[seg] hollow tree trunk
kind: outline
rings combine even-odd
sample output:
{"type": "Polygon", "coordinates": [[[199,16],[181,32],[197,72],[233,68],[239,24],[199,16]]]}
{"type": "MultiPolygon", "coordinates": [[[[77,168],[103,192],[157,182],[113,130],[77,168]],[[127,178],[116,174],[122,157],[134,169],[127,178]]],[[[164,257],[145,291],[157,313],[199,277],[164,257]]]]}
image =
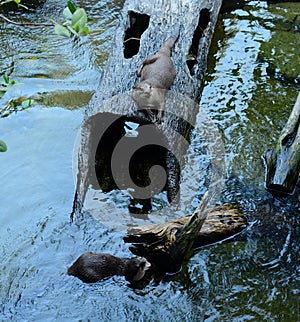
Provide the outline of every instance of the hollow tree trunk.
{"type": "MultiPolygon", "coordinates": [[[[206,62],[210,44],[222,0],[185,0],[169,1],[155,0],[151,1],[127,0],[124,5],[109,59],[101,77],[99,86],[89,105],[85,122],[78,145],[77,164],[78,168],[77,179],[77,193],[84,203],[89,189],[96,186],[103,191],[110,191],[114,189],[129,189],[139,191],[139,187],[145,180],[152,165],[160,164],[166,168],[166,185],[161,188],[167,191],[169,201],[177,200],[182,163],[199,108],[196,102],[199,97],[199,90],[206,67],[206,62]],[[137,107],[130,94],[131,89],[137,80],[136,71],[146,57],[157,52],[164,40],[175,33],[180,33],[172,52],[172,58],[176,71],[176,78],[171,90],[166,95],[166,107],[163,124],[154,124],[137,107]],[[135,163],[130,173],[135,173],[140,164],[146,173],[140,182],[140,174],[135,177],[137,184],[127,184],[130,180],[127,176],[127,155],[132,149],[132,138],[126,137],[126,125],[128,121],[138,123],[136,143],[138,147],[144,125],[152,125],[143,143],[146,147],[155,143],[164,147],[164,152],[157,150],[145,150],[146,159],[135,163]],[[126,143],[114,162],[114,157],[121,141],[126,143]],[[147,141],[150,137],[153,141],[147,141]]],[[[130,231],[125,239],[128,243],[134,241],[132,251],[148,258],[166,271],[176,271],[181,265],[183,259],[187,257],[192,247],[205,244],[209,240],[218,241],[225,237],[229,237],[244,228],[246,220],[242,215],[231,209],[217,208],[213,210],[214,214],[205,221],[207,214],[204,209],[211,195],[206,196],[193,215],[160,225],[146,227],[137,227],[130,231]],[[205,226],[214,228],[201,230],[203,222],[205,226]],[[237,221],[236,225],[229,224],[237,221]]],[[[154,181],[162,181],[163,174],[159,171],[150,178],[149,191],[159,192],[158,188],[150,184],[154,181]]],[[[148,200],[141,190],[139,201],[148,200]]]]}
{"type": "Polygon", "coordinates": [[[266,189],[272,193],[281,195],[292,194],[295,188],[299,176],[300,168],[300,94],[299,92],[296,102],[288,120],[278,140],[276,147],[265,152],[263,158],[265,165],[265,183],[266,189]]]}
{"type": "Polygon", "coordinates": [[[146,57],[155,53],[160,47],[166,38],[179,31],[179,36],[172,54],[172,59],[174,63],[177,75],[172,90],[194,99],[198,98],[199,90],[206,67],[207,57],[212,36],[222,2],[222,0],[187,0],[167,1],[155,0],[150,1],[126,0],[124,5],[114,39],[114,43],[108,60],[102,75],[99,86],[89,105],[88,114],[92,113],[102,101],[118,94],[130,91],[137,80],[136,71],[146,57]]]}
{"type": "MultiPolygon", "coordinates": [[[[96,190],[110,191],[119,187],[133,189],[126,181],[128,176],[117,183],[110,168],[110,159],[114,150],[108,145],[117,144],[120,139],[124,137],[124,123],[128,121],[144,124],[152,123],[138,109],[129,96],[117,97],[129,92],[137,80],[136,71],[146,57],[155,53],[167,37],[179,31],[179,37],[173,50],[172,57],[175,67],[177,76],[171,90],[179,105],[169,104],[165,114],[163,124],[156,126],[156,133],[152,133],[154,137],[159,137],[165,148],[164,152],[156,153],[150,152],[149,155],[159,155],[156,161],[166,169],[166,182],[161,189],[166,191],[170,202],[177,200],[179,192],[180,173],[183,159],[198,110],[197,104],[186,104],[187,98],[193,101],[198,99],[200,86],[206,67],[206,61],[211,40],[222,0],[187,0],[167,1],[155,0],[151,1],[127,0],[124,5],[116,32],[110,55],[101,77],[99,86],[88,107],[86,118],[78,145],[78,152],[75,162],[78,168],[76,178],[77,192],[83,204],[91,187],[96,190]],[[94,164],[96,158],[96,171],[94,164]]],[[[152,164],[145,164],[145,169],[151,168],[152,164]]],[[[142,175],[147,182],[148,173],[142,175]]],[[[160,178],[159,172],[153,175],[160,178]]],[[[124,162],[123,168],[127,167],[124,162]]],[[[136,184],[133,188],[138,189],[136,184]]],[[[147,199],[140,198],[139,201],[147,199]]]]}

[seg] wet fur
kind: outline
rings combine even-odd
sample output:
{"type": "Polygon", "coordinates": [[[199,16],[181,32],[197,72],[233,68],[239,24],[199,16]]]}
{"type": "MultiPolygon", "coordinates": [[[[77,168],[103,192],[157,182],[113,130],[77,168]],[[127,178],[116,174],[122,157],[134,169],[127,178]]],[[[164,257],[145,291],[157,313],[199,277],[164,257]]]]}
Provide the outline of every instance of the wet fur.
{"type": "Polygon", "coordinates": [[[93,283],[103,279],[109,277],[116,275],[125,276],[125,279],[130,282],[135,281],[142,279],[146,271],[150,265],[145,258],[141,257],[127,258],[120,258],[109,254],[101,253],[86,252],[79,257],[71,266],[68,270],[67,273],[80,279],[84,282],[93,283]]]}

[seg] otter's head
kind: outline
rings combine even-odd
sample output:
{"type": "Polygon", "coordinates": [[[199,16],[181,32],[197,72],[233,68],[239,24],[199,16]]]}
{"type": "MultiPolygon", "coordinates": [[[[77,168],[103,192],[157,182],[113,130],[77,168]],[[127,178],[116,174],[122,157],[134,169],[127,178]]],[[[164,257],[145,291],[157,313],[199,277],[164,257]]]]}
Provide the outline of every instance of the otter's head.
{"type": "Polygon", "coordinates": [[[147,81],[142,81],[142,82],[135,84],[133,88],[132,95],[133,100],[137,103],[138,107],[140,110],[145,109],[155,109],[159,110],[161,107],[161,102],[163,102],[165,93],[165,90],[155,87],[155,85],[147,81]]]}
{"type": "Polygon", "coordinates": [[[134,100],[136,96],[137,96],[141,98],[147,98],[151,96],[152,90],[152,85],[147,82],[139,82],[141,83],[136,83],[133,87],[133,93],[132,93],[134,100]]]}
{"type": "Polygon", "coordinates": [[[144,277],[146,270],[152,265],[143,257],[133,257],[135,258],[128,259],[128,260],[125,267],[125,279],[130,282],[134,281],[138,281],[140,280],[144,277]]]}

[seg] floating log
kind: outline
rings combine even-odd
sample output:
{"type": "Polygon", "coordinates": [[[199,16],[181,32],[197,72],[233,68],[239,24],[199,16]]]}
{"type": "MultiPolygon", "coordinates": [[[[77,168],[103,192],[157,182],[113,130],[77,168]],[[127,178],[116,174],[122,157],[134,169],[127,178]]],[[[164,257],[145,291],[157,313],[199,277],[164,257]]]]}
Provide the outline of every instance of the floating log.
{"type": "Polygon", "coordinates": [[[265,166],[265,186],[267,190],[276,195],[285,196],[283,195],[293,194],[299,175],[300,169],[300,94],[299,92],[296,102],[288,120],[280,136],[275,148],[267,150],[263,155],[263,159],[265,166]]]}
{"type": "Polygon", "coordinates": [[[178,247],[178,244],[181,243],[180,238],[186,239],[188,243],[193,239],[193,249],[222,241],[236,235],[246,228],[247,224],[247,219],[239,210],[238,205],[225,205],[209,209],[204,212],[197,210],[193,213],[199,215],[199,226],[192,225],[195,229],[202,228],[194,236],[188,233],[189,229],[187,223],[191,224],[194,216],[191,215],[161,224],[140,226],[129,229],[124,239],[125,242],[132,243],[130,250],[135,254],[139,256],[144,256],[153,264],[157,266],[162,270],[166,272],[175,272],[179,270],[183,257],[187,257],[191,254],[188,251],[190,244],[186,249],[178,247]],[[207,219],[202,223],[203,217],[207,219]],[[201,222],[203,225],[201,228],[201,222]]]}
{"type": "MultiPolygon", "coordinates": [[[[210,44],[222,0],[208,0],[194,1],[186,0],[173,2],[157,0],[150,1],[128,0],[124,4],[109,58],[101,76],[99,87],[90,102],[87,110],[86,119],[78,143],[75,163],[78,169],[75,177],[78,195],[84,205],[90,190],[93,190],[93,198],[97,198],[94,192],[98,190],[108,192],[118,188],[130,191],[140,191],[139,186],[146,186],[144,190],[153,191],[154,195],[162,191],[166,191],[169,202],[177,202],[180,191],[180,178],[184,157],[199,108],[194,101],[198,99],[200,86],[206,67],[206,62],[210,44]],[[125,139],[126,122],[134,122],[139,126],[138,131],[142,125],[154,125],[136,105],[128,94],[137,80],[136,71],[146,57],[155,53],[167,37],[174,34],[174,30],[179,31],[179,37],[175,45],[172,56],[176,71],[176,78],[171,90],[173,97],[167,105],[163,123],[151,127],[152,132],[148,134],[144,146],[149,145],[137,155],[130,170],[126,163],[128,159],[113,164],[120,167],[114,172],[111,168],[111,160],[115,153],[115,148],[121,139],[124,144],[123,151],[131,150],[130,144],[134,141],[125,139]],[[165,175],[160,171],[153,173],[148,169],[153,169],[156,164],[165,169],[165,175]],[[147,141],[150,137],[157,138],[153,143],[147,141]],[[176,105],[171,103],[177,98],[176,105]],[[154,144],[159,147],[153,149],[154,144]],[[124,171],[130,172],[129,176],[124,171]]],[[[131,204],[129,208],[131,212],[139,211],[131,205],[137,203],[146,205],[142,211],[146,214],[151,208],[151,197],[133,195],[131,204]]],[[[224,157],[224,150],[218,154],[224,157]]],[[[135,144],[140,144],[137,137],[135,144]]]]}

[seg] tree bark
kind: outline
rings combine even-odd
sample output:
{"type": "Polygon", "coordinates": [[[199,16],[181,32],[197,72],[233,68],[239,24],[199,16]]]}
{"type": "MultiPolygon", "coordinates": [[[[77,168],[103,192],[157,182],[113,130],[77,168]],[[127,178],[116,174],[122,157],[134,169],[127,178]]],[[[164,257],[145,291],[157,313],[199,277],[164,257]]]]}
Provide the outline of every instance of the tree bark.
{"type": "MultiPolygon", "coordinates": [[[[109,144],[110,137],[99,149],[99,141],[104,142],[103,135],[109,130],[108,123],[120,134],[113,135],[115,145],[124,135],[124,123],[128,121],[135,122],[141,125],[152,123],[137,108],[128,95],[137,79],[136,72],[146,57],[156,52],[167,37],[174,34],[174,30],[179,31],[179,36],[172,54],[177,76],[171,90],[171,99],[176,99],[177,105],[169,104],[169,109],[166,111],[163,124],[156,126],[156,133],[152,135],[161,137],[165,151],[158,156],[158,163],[165,168],[166,180],[163,190],[166,191],[170,202],[178,200],[180,176],[184,156],[199,107],[195,104],[187,103],[188,99],[192,102],[198,99],[200,86],[206,67],[206,62],[210,44],[222,0],[179,0],[174,2],[157,0],[150,1],[128,0],[124,5],[112,48],[108,61],[101,77],[99,87],[90,102],[79,142],[76,164],[78,168],[76,182],[78,195],[84,204],[89,188],[102,189],[105,181],[105,191],[111,191],[119,186],[115,181],[110,168],[111,148],[109,144]],[[100,166],[95,174],[95,160],[100,166]]],[[[149,181],[147,172],[140,181],[149,181]]],[[[124,189],[133,187],[124,184],[124,189]]],[[[145,169],[152,168],[147,163],[145,169]]],[[[138,189],[136,184],[133,188],[138,189]]]]}
{"type": "Polygon", "coordinates": [[[300,94],[299,92],[296,102],[288,120],[278,140],[276,147],[265,152],[263,158],[265,165],[265,185],[267,190],[274,194],[285,195],[293,193],[299,176],[300,168],[300,94]]]}
{"type": "Polygon", "coordinates": [[[191,253],[192,249],[222,241],[236,235],[244,229],[247,225],[247,220],[244,215],[240,213],[238,205],[225,205],[203,211],[198,209],[194,214],[161,224],[134,227],[128,230],[127,234],[124,238],[125,242],[132,243],[130,249],[135,255],[144,256],[161,270],[167,272],[175,272],[179,270],[183,259],[188,257],[191,253]],[[197,219],[196,226],[193,221],[197,219]]]}
{"type": "MultiPolygon", "coordinates": [[[[162,173],[156,173],[151,178],[149,169],[156,164],[165,166],[167,179],[164,188],[170,202],[177,199],[180,181],[180,171],[183,165],[183,160],[199,108],[197,103],[200,87],[205,70],[210,45],[222,0],[187,0],[167,1],[155,0],[151,1],[127,0],[124,5],[109,59],[101,77],[99,86],[89,105],[78,148],[78,157],[77,192],[84,203],[89,187],[100,185],[99,189],[106,191],[121,188],[126,189],[134,187],[134,192],[139,191],[139,186],[150,176],[149,191],[160,191],[150,184],[154,181],[161,181],[162,173]],[[137,80],[136,72],[145,58],[157,52],[167,37],[178,33],[179,37],[172,51],[172,58],[176,71],[176,78],[171,90],[166,95],[166,107],[163,124],[152,124],[145,114],[139,110],[131,97],[130,91],[137,80]],[[143,161],[136,162],[131,170],[132,175],[140,165],[147,174],[135,178],[137,184],[126,185],[128,167],[122,157],[131,150],[132,138],[126,138],[126,125],[128,121],[138,123],[136,143],[138,146],[142,131],[147,125],[152,125],[152,131],[145,136],[144,146],[156,144],[163,146],[166,152],[148,151],[143,161]],[[129,142],[118,155],[115,163],[114,154],[121,140],[129,142]],[[116,176],[111,169],[120,165],[120,170],[116,176]],[[92,173],[98,166],[98,173],[92,173]],[[149,143],[149,137],[155,141],[149,143]]],[[[193,247],[231,236],[244,228],[246,220],[235,208],[218,208],[206,213],[204,209],[212,196],[209,192],[204,197],[198,209],[190,216],[159,225],[136,227],[129,231],[126,241],[135,243],[131,249],[134,253],[144,256],[165,271],[174,272],[180,268],[183,260],[190,256],[193,247]],[[205,220],[208,213],[209,219],[206,225],[205,220]]],[[[143,196],[139,198],[139,203],[150,199],[143,196]]]]}

